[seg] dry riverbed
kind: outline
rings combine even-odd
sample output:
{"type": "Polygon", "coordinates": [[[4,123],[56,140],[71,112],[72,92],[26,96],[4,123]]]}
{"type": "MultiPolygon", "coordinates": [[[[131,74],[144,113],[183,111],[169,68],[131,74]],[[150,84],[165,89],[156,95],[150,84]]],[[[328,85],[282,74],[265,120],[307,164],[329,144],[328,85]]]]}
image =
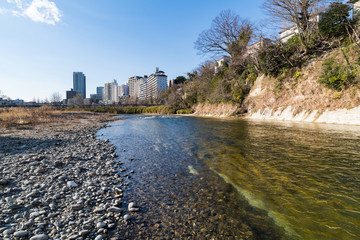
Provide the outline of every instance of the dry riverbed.
{"type": "Polygon", "coordinates": [[[59,239],[116,239],[116,229],[121,228],[128,224],[139,209],[134,203],[123,202],[122,197],[127,185],[122,179],[131,174],[130,170],[126,171],[120,168],[121,163],[116,159],[115,148],[106,141],[97,139],[95,135],[100,128],[106,127],[103,115],[83,114],[73,114],[59,121],[27,127],[4,128],[0,128],[0,239],[30,239],[34,240],[59,239]]]}

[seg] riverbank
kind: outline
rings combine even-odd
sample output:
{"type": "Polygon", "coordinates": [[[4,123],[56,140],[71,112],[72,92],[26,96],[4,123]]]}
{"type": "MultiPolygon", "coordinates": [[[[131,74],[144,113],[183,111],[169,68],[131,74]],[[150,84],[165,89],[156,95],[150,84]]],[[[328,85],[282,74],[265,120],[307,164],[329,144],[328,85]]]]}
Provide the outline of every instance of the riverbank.
{"type": "Polygon", "coordinates": [[[1,128],[0,137],[0,206],[2,210],[0,214],[0,235],[2,239],[12,239],[17,236],[26,239],[100,239],[113,237],[117,228],[127,224],[135,208],[128,208],[129,203],[122,202],[123,192],[127,187],[123,182],[125,177],[132,173],[125,171],[119,172],[121,162],[116,160],[115,148],[106,141],[97,139],[96,134],[99,129],[107,126],[102,120],[110,120],[109,116],[89,114],[70,113],[70,116],[64,116],[66,120],[18,128],[1,128]]]}

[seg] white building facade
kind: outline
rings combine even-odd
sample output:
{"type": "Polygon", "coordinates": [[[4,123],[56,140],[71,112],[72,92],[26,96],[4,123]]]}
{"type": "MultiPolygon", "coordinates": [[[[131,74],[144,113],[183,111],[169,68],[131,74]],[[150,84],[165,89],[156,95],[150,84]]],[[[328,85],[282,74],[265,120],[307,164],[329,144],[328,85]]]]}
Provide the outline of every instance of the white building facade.
{"type": "Polygon", "coordinates": [[[168,88],[167,77],[164,72],[159,70],[159,68],[156,68],[155,73],[152,74],[148,77],[147,82],[147,89],[146,98],[156,98],[160,92],[167,89],[168,88]]]}
{"type": "Polygon", "coordinates": [[[118,85],[116,80],[115,79],[110,83],[106,83],[104,87],[104,103],[109,104],[113,104],[118,102],[119,101],[118,96],[118,85]]]}
{"type": "Polygon", "coordinates": [[[129,94],[129,88],[127,84],[123,84],[119,86],[118,87],[118,97],[128,96],[129,94]]]}

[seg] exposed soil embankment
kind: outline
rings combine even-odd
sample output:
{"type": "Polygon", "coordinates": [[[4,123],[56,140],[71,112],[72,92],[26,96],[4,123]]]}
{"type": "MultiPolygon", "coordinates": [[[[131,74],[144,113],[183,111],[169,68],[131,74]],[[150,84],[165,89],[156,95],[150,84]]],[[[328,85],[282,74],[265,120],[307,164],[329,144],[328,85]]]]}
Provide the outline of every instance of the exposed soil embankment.
{"type": "Polygon", "coordinates": [[[197,116],[216,117],[228,117],[234,115],[238,107],[235,105],[222,103],[216,104],[206,103],[202,103],[195,106],[194,107],[194,111],[195,111],[193,115],[197,116]]]}
{"type": "Polygon", "coordinates": [[[327,123],[352,124],[360,125],[360,88],[356,85],[339,92],[325,87],[317,81],[322,71],[322,63],[331,57],[341,61],[342,56],[339,50],[327,54],[309,64],[301,70],[297,77],[293,76],[281,81],[283,82],[279,87],[279,80],[263,75],[258,77],[249,95],[244,102],[243,107],[247,112],[246,117],[252,119],[275,120],[300,121],[310,122],[327,123]]]}

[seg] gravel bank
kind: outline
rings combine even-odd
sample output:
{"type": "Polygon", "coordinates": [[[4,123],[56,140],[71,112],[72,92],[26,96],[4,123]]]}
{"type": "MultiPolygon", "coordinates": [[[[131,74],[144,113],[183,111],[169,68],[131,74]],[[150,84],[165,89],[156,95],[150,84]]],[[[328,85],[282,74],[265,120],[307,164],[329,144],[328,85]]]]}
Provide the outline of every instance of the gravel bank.
{"type": "MultiPolygon", "coordinates": [[[[100,122],[98,117],[88,117],[62,123],[45,124],[36,126],[32,129],[18,130],[2,130],[0,136],[0,239],[28,239],[35,240],[58,239],[110,239],[115,229],[127,223],[139,208],[133,203],[126,203],[122,201],[123,193],[127,185],[123,180],[119,170],[121,163],[116,159],[115,148],[106,141],[96,139],[95,135],[98,130],[106,125],[100,122]]],[[[124,171],[126,176],[132,172],[124,171]]]]}

